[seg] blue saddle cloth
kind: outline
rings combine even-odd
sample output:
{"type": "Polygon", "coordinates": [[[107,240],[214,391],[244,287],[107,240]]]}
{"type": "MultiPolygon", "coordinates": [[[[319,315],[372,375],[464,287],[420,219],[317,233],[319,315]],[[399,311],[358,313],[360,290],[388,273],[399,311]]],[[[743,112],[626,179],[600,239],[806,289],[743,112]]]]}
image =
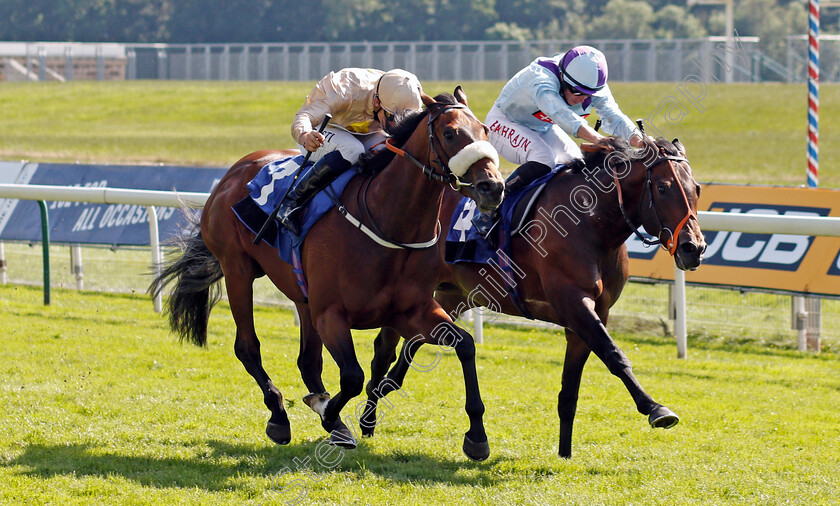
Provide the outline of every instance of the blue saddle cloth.
{"type": "MultiPolygon", "coordinates": [[[[445,251],[445,260],[449,263],[468,262],[486,264],[498,258],[497,252],[475,229],[472,219],[478,211],[475,201],[465,196],[460,201],[452,218],[446,238],[445,251]]],[[[532,211],[534,203],[547,182],[566,167],[561,165],[542,177],[536,179],[525,187],[514,191],[506,196],[500,208],[500,220],[493,232],[503,234],[498,243],[507,254],[509,251],[510,237],[521,228],[532,211]]]]}
{"type": "MultiPolygon", "coordinates": [[[[294,180],[294,176],[303,160],[303,155],[281,159],[265,165],[247,185],[249,196],[233,206],[233,210],[242,223],[256,234],[283,197],[294,180]]],[[[297,236],[275,222],[270,224],[262,240],[276,248],[282,260],[292,265],[298,264],[294,257],[300,260],[300,250],[307,234],[314,224],[335,205],[327,192],[339,197],[356,172],[351,169],[341,175],[323,191],[316,195],[302,212],[301,235],[297,236]]],[[[310,163],[301,173],[302,175],[312,167],[310,163]]]]}

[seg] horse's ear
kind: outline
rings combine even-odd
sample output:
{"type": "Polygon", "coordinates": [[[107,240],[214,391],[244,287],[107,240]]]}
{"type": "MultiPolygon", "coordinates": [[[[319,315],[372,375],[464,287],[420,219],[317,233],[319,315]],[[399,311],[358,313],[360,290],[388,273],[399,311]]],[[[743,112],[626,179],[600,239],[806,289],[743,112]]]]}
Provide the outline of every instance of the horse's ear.
{"type": "Polygon", "coordinates": [[[430,96],[423,92],[421,92],[421,99],[424,104],[428,107],[435,103],[436,103],[433,97],[430,96]]]}
{"type": "Polygon", "coordinates": [[[453,94],[457,101],[463,104],[468,106],[466,93],[463,90],[459,84],[455,89],[453,94]]]}
{"type": "Polygon", "coordinates": [[[682,157],[686,157],[686,152],[685,148],[678,138],[674,138],[672,142],[672,143],[678,151],[682,157]]]}

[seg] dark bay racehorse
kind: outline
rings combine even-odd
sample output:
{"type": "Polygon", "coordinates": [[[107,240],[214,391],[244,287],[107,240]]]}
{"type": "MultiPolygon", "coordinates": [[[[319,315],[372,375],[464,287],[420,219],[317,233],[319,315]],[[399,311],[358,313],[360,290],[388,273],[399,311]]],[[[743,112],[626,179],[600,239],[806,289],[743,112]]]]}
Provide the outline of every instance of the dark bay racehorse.
{"type": "Polygon", "coordinates": [[[255,235],[238,220],[230,208],[249,194],[246,185],[265,164],[298,152],[258,151],[235,163],[215,188],[204,207],[199,230],[182,239],[183,255],[169,262],[152,287],[176,281],[167,308],[172,329],[197,345],[205,345],[208,315],[219,294],[209,292],[223,276],[236,328],[235,353],[258,384],[271,415],[265,432],[276,443],[287,444],[292,437],[282,395],[263,368],[253,317],[253,281],[264,274],[297,305],[303,332],[312,339],[302,340],[298,365],[310,394],[304,399],[319,415],[334,444],[355,448],[355,439],[340,418],[341,409],[364,388],[364,374],[357,360],[350,330],[389,327],[405,335],[422,336],[422,342],[437,344],[457,342],[455,348],[462,365],[466,390],[466,411],[471,422],[462,447],[469,458],[483,461],[490,453],[483,422],[483,407],[475,369],[475,348],[471,335],[458,327],[434,299],[438,259],[434,240],[441,232],[439,218],[445,185],[457,186],[483,209],[492,209],[500,205],[504,185],[495,151],[488,152],[487,129],[466,106],[466,96],[459,86],[453,95],[423,96],[426,109],[404,118],[393,133],[393,150],[367,156],[363,164],[364,174],[353,178],[341,196],[343,206],[379,238],[379,245],[334,208],[313,226],[304,243],[301,262],[308,281],[308,303],[295,278],[292,266],[280,261],[277,251],[266,243],[253,244],[255,235]],[[330,399],[322,383],[322,342],[340,368],[340,392],[330,399]]]}
{"type": "MultiPolygon", "coordinates": [[[[449,315],[458,316],[471,305],[482,305],[513,316],[523,314],[502,289],[516,283],[526,310],[537,319],[565,327],[567,344],[557,409],[560,421],[559,455],[570,458],[572,431],[582,371],[591,351],[604,362],[611,373],[619,377],[629,391],[639,412],[648,416],[651,426],[669,428],[680,420],[672,411],[656,402],[642,388],[631,370],[630,362],[605,329],[610,308],[616,302],[628,279],[628,257],[625,242],[639,224],[660,240],[681,270],[694,270],[699,266],[706,245],[695,214],[700,187],[695,180],[680,141],[648,141],[644,150],[634,151],[625,141],[609,137],[597,145],[584,145],[585,161],[578,161],[551,179],[537,201],[532,218],[512,240],[512,262],[516,268],[506,282],[499,270],[472,263],[445,264],[443,244],[439,248],[439,284],[435,297],[449,315]]],[[[418,346],[407,341],[393,370],[387,371],[395,356],[400,332],[385,327],[376,338],[371,380],[368,384],[367,411],[361,421],[362,433],[372,436],[376,420],[376,401],[394,385],[400,387],[418,346]]],[[[441,214],[451,217],[461,196],[447,191],[441,214]]]]}

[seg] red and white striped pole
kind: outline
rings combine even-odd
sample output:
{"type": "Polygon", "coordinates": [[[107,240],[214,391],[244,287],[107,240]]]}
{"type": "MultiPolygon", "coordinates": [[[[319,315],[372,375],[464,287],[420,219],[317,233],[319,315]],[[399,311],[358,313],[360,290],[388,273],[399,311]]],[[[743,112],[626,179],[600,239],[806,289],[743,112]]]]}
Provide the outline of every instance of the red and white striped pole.
{"type": "Polygon", "coordinates": [[[809,76],[808,85],[808,112],[807,187],[812,188],[818,187],[818,145],[819,135],[818,120],[819,98],[819,0],[809,0],[808,72],[809,76]]]}
{"type": "MultiPolygon", "coordinates": [[[[807,156],[808,160],[807,175],[807,188],[818,188],[818,146],[819,134],[818,121],[819,99],[819,0],[809,0],[808,72],[809,76],[808,85],[808,143],[807,156]]],[[[805,297],[800,295],[794,297],[797,318],[804,319],[797,322],[798,330],[797,346],[799,351],[806,351],[808,347],[809,335],[807,306],[805,297]]],[[[814,348],[818,351],[820,346],[819,336],[817,332],[815,339],[814,348]]]]}

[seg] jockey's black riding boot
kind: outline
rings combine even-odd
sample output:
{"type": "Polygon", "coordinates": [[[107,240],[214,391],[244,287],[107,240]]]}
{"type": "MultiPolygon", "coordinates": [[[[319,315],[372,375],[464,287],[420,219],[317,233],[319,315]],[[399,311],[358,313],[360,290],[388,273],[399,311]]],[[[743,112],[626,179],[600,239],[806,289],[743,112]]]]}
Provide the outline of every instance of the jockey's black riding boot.
{"type": "MultiPolygon", "coordinates": [[[[524,187],[538,178],[550,172],[551,168],[544,164],[534,161],[529,161],[517,168],[506,180],[504,193],[506,197],[511,192],[524,187]]],[[[492,233],[498,222],[499,214],[498,209],[492,211],[482,212],[475,216],[472,221],[476,230],[493,248],[497,247],[496,234],[492,233]]]]}
{"type": "Polygon", "coordinates": [[[350,167],[351,163],[344,159],[338,151],[332,151],[317,161],[300,179],[295,187],[289,192],[278,211],[277,218],[282,225],[296,235],[300,235],[300,212],[308,201],[350,167]]]}
{"type": "Polygon", "coordinates": [[[505,195],[526,186],[535,180],[549,173],[551,170],[550,166],[534,161],[530,161],[523,164],[519,167],[506,179],[505,186],[505,195]]]}

